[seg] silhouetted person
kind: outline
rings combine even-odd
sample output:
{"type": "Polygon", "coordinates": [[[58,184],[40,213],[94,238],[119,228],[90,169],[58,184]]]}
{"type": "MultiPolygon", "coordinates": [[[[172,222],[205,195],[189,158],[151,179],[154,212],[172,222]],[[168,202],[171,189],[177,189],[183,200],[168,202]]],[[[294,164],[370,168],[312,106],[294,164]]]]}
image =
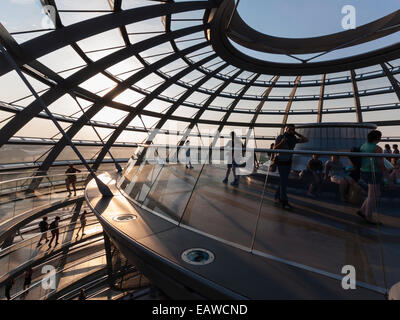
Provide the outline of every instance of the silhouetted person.
{"type": "Polygon", "coordinates": [[[191,163],[191,155],[190,142],[188,139],[185,144],[186,148],[186,153],[185,151],[186,159],[186,168],[193,169],[193,167],[191,163]]]}
{"type": "MultiPolygon", "coordinates": [[[[382,158],[363,157],[362,160],[361,173],[361,177],[368,185],[368,195],[357,214],[359,215],[368,222],[374,224],[381,224],[377,219],[377,204],[380,193],[380,188],[383,181],[383,174],[387,174],[387,170],[384,164],[384,159],[382,158]]],[[[373,130],[367,134],[367,142],[362,145],[360,149],[362,153],[382,153],[382,148],[377,145],[380,142],[382,134],[377,130],[373,130]]]]}
{"type": "MultiPolygon", "coordinates": [[[[273,158],[274,153],[270,152],[267,153],[267,154],[270,159],[271,159],[272,156],[273,158]]],[[[275,143],[271,143],[270,145],[270,149],[274,149],[275,145],[275,143]]]]}
{"type": "Polygon", "coordinates": [[[85,300],[87,299],[87,295],[86,294],[85,289],[81,289],[80,292],[79,296],[79,300],[85,300]]]}
{"type": "MultiPolygon", "coordinates": [[[[287,193],[287,188],[292,162],[292,154],[288,153],[278,153],[275,158],[275,163],[278,169],[280,178],[280,184],[276,191],[275,196],[275,201],[279,201],[283,209],[286,207],[291,208],[291,206],[288,202],[287,193]]],[[[295,126],[291,124],[286,126],[284,134],[278,136],[275,142],[275,149],[293,150],[297,143],[303,143],[308,142],[308,139],[295,131],[295,126]]]]}
{"type": "MultiPolygon", "coordinates": [[[[392,152],[391,148],[389,144],[385,144],[385,147],[383,153],[388,154],[392,154],[392,152]]],[[[391,161],[391,157],[387,157],[385,158],[389,161],[391,161]]]]}
{"type": "Polygon", "coordinates": [[[44,242],[47,243],[49,241],[47,237],[47,233],[49,226],[49,224],[47,222],[47,217],[43,217],[41,222],[39,223],[39,227],[40,231],[42,234],[37,245],[38,246],[42,245],[41,244],[42,239],[43,239],[47,240],[44,242]]]}
{"type": "MultiPolygon", "coordinates": [[[[360,169],[362,160],[361,156],[349,156],[349,158],[351,162],[353,167],[352,168],[349,175],[355,182],[359,182],[361,173],[360,169]]],[[[351,148],[350,152],[361,152],[359,147],[354,147],[352,148],[351,148]]]]}
{"type": "Polygon", "coordinates": [[[392,184],[399,185],[400,185],[400,162],[397,162],[394,166],[394,168],[390,175],[390,178],[392,182],[392,184]]]}
{"type": "Polygon", "coordinates": [[[25,275],[23,288],[24,290],[30,287],[32,279],[32,275],[33,271],[31,267],[30,267],[26,270],[25,275]]]}
{"type": "Polygon", "coordinates": [[[14,283],[14,279],[12,278],[10,279],[9,279],[5,287],[5,295],[8,301],[9,300],[11,299],[11,295],[10,295],[12,287],[14,283]]]}
{"type": "Polygon", "coordinates": [[[80,230],[82,229],[82,236],[85,235],[84,231],[84,227],[85,229],[87,219],[86,218],[87,212],[88,211],[84,210],[80,217],[80,221],[81,225],[79,229],[78,228],[77,237],[78,235],[80,230]]]}
{"type": "Polygon", "coordinates": [[[53,222],[51,223],[49,228],[51,232],[52,237],[51,238],[49,245],[50,248],[54,238],[56,239],[55,246],[57,246],[58,242],[59,234],[59,230],[58,226],[60,218],[60,217],[57,216],[53,222]]]}
{"type": "MultiPolygon", "coordinates": [[[[396,155],[398,155],[400,153],[398,147],[398,145],[397,144],[393,144],[393,151],[392,153],[396,155]]],[[[399,162],[399,159],[397,158],[392,158],[392,164],[394,165],[399,162]]]]}
{"type": "Polygon", "coordinates": [[[68,169],[64,172],[68,175],[67,176],[65,180],[66,184],[66,187],[69,193],[68,196],[71,196],[71,190],[70,186],[72,185],[73,190],[74,192],[74,196],[76,196],[76,181],[77,179],[75,173],[80,172],[82,172],[81,171],[73,166],[73,164],[70,164],[68,169]]]}
{"type": "Polygon", "coordinates": [[[321,160],[319,160],[319,155],[313,154],[311,159],[308,161],[307,166],[307,171],[311,174],[312,182],[309,187],[308,192],[308,196],[312,196],[316,193],[320,196],[322,185],[323,176],[322,178],[323,166],[323,164],[321,160]]]}
{"type": "Polygon", "coordinates": [[[354,184],[355,182],[351,177],[346,175],[345,168],[340,160],[340,156],[332,155],[330,159],[325,164],[325,180],[339,185],[339,193],[341,201],[345,201],[345,197],[347,188],[350,184],[354,184]]]}
{"type": "Polygon", "coordinates": [[[226,151],[225,152],[228,161],[226,175],[224,181],[223,179],[223,183],[227,184],[231,169],[234,177],[234,181],[230,184],[236,188],[239,184],[239,179],[237,175],[236,174],[236,167],[238,167],[238,162],[237,164],[236,160],[241,159],[241,156],[243,145],[240,139],[236,136],[235,132],[232,131],[230,134],[231,138],[225,146],[226,151]]]}

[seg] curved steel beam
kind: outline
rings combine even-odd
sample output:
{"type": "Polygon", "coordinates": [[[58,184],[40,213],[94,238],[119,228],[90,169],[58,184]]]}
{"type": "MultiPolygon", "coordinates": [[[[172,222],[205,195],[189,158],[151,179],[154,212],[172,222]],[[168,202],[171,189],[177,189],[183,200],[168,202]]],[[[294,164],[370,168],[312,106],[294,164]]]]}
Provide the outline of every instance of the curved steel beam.
{"type": "Polygon", "coordinates": [[[399,83],[394,77],[392,73],[390,72],[385,63],[382,63],[381,66],[383,70],[390,82],[400,102],[400,88],[399,83]]]}
{"type": "Polygon", "coordinates": [[[203,113],[206,111],[209,106],[219,95],[219,93],[223,91],[228,85],[232,83],[233,79],[235,79],[238,75],[244,71],[242,70],[238,70],[237,72],[232,75],[229,79],[224,81],[219,87],[207,100],[203,105],[201,109],[197,112],[195,116],[191,121],[185,132],[182,137],[179,143],[178,143],[176,155],[178,155],[180,149],[183,145],[187,139],[190,134],[190,133],[193,128],[198,122],[203,113]]]}
{"type": "Polygon", "coordinates": [[[256,74],[248,84],[242,88],[238,96],[233,102],[229,108],[226,112],[218,127],[216,134],[211,144],[212,149],[215,145],[217,141],[224,126],[228,123],[227,121],[231,114],[234,109],[240,101],[242,96],[243,96],[256,80],[260,75],[260,73],[256,74]]]}
{"type": "Polygon", "coordinates": [[[282,124],[283,124],[281,131],[281,134],[283,134],[284,127],[286,126],[290,110],[293,102],[294,96],[297,90],[297,86],[301,78],[301,76],[297,76],[296,78],[294,87],[292,89],[288,103],[286,107],[285,113],[284,115],[282,124]]]}
{"type": "MultiPolygon", "coordinates": [[[[358,28],[318,37],[306,38],[289,38],[277,37],[261,33],[255,30],[245,23],[236,10],[227,32],[228,37],[240,45],[250,49],[268,53],[283,54],[304,54],[319,53],[331,50],[337,48],[345,48],[361,44],[381,38],[394,33],[400,31],[400,9],[386,16],[372,22],[356,27],[358,28]]],[[[232,15],[227,10],[226,14],[232,15]]],[[[233,0],[225,0],[233,3],[233,0]]]]}
{"type": "MultiPolygon", "coordinates": [[[[181,56],[196,51],[209,44],[206,41],[205,43],[201,43],[171,55],[153,64],[131,76],[121,83],[104,96],[104,100],[101,102],[97,102],[93,105],[76,121],[72,125],[67,132],[67,135],[71,138],[75,136],[91,118],[99,112],[103,107],[105,101],[112,101],[115,97],[135,83],[149,75],[155,70],[164,66],[174,61],[181,56]]],[[[66,146],[66,140],[62,137],[49,153],[39,168],[36,175],[43,175],[49,168],[66,146]]],[[[40,182],[39,178],[32,182],[31,189],[34,189],[38,182],[40,182]]],[[[108,140],[102,150],[109,150],[108,144],[108,140]]],[[[131,108],[135,110],[138,108],[131,108]]]]}
{"type": "MultiPolygon", "coordinates": [[[[154,99],[158,97],[162,92],[172,85],[179,79],[183,77],[188,74],[200,65],[201,65],[217,57],[217,55],[213,54],[186,68],[170,78],[154,90],[139,103],[137,107],[132,110],[125,118],[118,127],[113,133],[107,141],[106,145],[101,151],[98,156],[94,165],[93,166],[93,170],[97,170],[97,169],[108,150],[113,144],[119,136],[129,124],[137,115],[141,113],[144,108],[154,99]]],[[[157,113],[159,117],[161,116],[157,113]]]]}
{"type": "Polygon", "coordinates": [[[359,92],[357,83],[355,79],[355,72],[354,70],[350,70],[352,82],[353,93],[354,103],[356,114],[357,122],[361,123],[363,120],[361,109],[361,105],[359,92]]]}
{"type": "Polygon", "coordinates": [[[262,109],[272,90],[279,79],[280,76],[275,76],[273,80],[272,79],[272,84],[266,89],[263,95],[263,98],[258,105],[256,109],[252,119],[250,123],[248,131],[246,135],[246,146],[247,146],[251,133],[253,130],[257,119],[262,109]]]}
{"type": "Polygon", "coordinates": [[[317,122],[320,123],[322,122],[323,106],[324,100],[325,84],[326,74],[323,74],[322,76],[320,89],[320,93],[318,107],[318,113],[317,122]]]}
{"type": "MultiPolygon", "coordinates": [[[[192,88],[186,91],[168,110],[163,116],[157,124],[155,128],[151,131],[149,136],[144,145],[150,145],[160,130],[170,117],[177,109],[189,96],[195,92],[197,88],[198,88],[210,79],[216,74],[221,71],[229,65],[228,63],[223,63],[220,67],[216,68],[213,72],[204,77],[193,85],[192,88]]],[[[138,157],[137,164],[141,163],[146,154],[148,149],[146,147],[138,157]]]]}
{"type": "MultiPolygon", "coordinates": [[[[203,30],[203,26],[195,26],[154,37],[140,42],[135,45],[120,50],[93,63],[78,71],[66,79],[63,83],[56,86],[45,92],[41,97],[46,104],[49,105],[65,94],[74,89],[81,83],[90,78],[102,70],[106,69],[114,64],[142,51],[144,51],[166,42],[171,38],[180,37],[203,30]]],[[[10,137],[11,137],[32,119],[40,113],[43,109],[38,101],[34,101],[20,112],[2,128],[0,130],[0,146],[7,142],[10,137]]],[[[102,101],[106,100],[107,98],[103,96],[102,101]]]]}
{"type": "MultiPolygon", "coordinates": [[[[26,64],[46,54],[61,48],[68,44],[74,43],[78,41],[101,33],[115,28],[153,18],[164,16],[170,14],[178,13],[203,9],[209,9],[215,6],[212,1],[186,1],[188,2],[171,3],[167,3],[142,7],[116,12],[80,22],[56,30],[26,42],[21,45],[21,49],[24,55],[17,60],[19,66],[26,64]]],[[[0,76],[12,70],[3,55],[0,55],[0,76]]]]}
{"type": "Polygon", "coordinates": [[[231,62],[232,65],[253,72],[270,74],[294,76],[301,75],[308,75],[339,72],[348,70],[361,68],[380,63],[396,59],[400,57],[400,43],[395,44],[381,49],[350,57],[321,62],[305,63],[279,63],[259,60],[242,53],[231,44],[226,33],[227,18],[232,11],[232,7],[233,3],[229,1],[224,2],[210,14],[209,22],[211,23],[209,34],[209,38],[215,51],[223,59],[231,62]]]}

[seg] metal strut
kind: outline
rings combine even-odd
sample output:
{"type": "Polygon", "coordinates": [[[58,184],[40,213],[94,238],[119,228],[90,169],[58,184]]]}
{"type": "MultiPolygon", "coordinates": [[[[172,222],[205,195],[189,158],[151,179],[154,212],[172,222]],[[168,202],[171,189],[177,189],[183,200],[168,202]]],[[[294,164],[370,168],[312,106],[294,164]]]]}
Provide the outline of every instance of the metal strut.
{"type": "Polygon", "coordinates": [[[1,43],[0,45],[0,49],[3,54],[10,64],[15,70],[22,80],[32,93],[35,98],[40,104],[59,131],[81,161],[95,181],[101,193],[104,197],[109,197],[113,196],[113,194],[107,185],[104,184],[96,175],[84,158],[55,118],[49,110],[43,100],[39,96],[24,75],[14,60],[1,43]]]}

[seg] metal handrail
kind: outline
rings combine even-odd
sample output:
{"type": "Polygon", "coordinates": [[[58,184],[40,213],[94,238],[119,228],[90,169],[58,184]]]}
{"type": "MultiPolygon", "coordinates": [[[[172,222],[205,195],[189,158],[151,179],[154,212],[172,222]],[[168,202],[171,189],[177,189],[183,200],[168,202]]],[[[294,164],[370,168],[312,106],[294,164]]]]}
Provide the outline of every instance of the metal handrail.
{"type": "MultiPolygon", "coordinates": [[[[63,269],[56,272],[56,275],[72,268],[78,265],[97,258],[106,255],[105,253],[94,253],[94,254],[87,256],[83,261],[81,260],[63,269]]],[[[37,286],[42,283],[42,280],[36,282],[26,289],[21,291],[17,293],[13,296],[12,295],[11,300],[13,300],[19,297],[28,292],[33,288],[37,286]]],[[[38,298],[41,299],[48,296],[49,296],[50,293],[46,293],[43,297],[38,298]]]]}
{"type": "MultiPolygon", "coordinates": [[[[336,155],[341,156],[364,157],[369,157],[400,158],[400,154],[374,153],[353,152],[341,151],[330,151],[308,150],[298,150],[278,149],[256,148],[245,148],[247,149],[239,148],[211,147],[202,146],[184,146],[192,150],[215,150],[222,151],[226,149],[230,151],[234,150],[241,151],[251,152],[268,153],[279,153],[298,154],[313,155],[311,154],[322,155],[336,155]]],[[[172,150],[180,148],[176,145],[167,146],[169,145],[156,145],[138,144],[139,147],[148,148],[163,148],[172,150]]]]}
{"type": "MultiPolygon", "coordinates": [[[[33,240],[38,238],[45,232],[39,232],[37,235],[31,238],[22,240],[7,247],[0,251],[0,260],[9,254],[10,254],[22,248],[25,248],[26,246],[21,244],[30,241],[34,242],[33,241],[33,240]],[[23,245],[22,246],[18,248],[13,248],[19,245],[23,245]]],[[[77,224],[77,222],[73,222],[65,225],[60,226],[56,229],[59,229],[71,226],[75,224],[77,224]]],[[[99,223],[98,220],[97,221],[89,224],[85,224],[85,228],[99,223]]],[[[66,230],[59,234],[59,236],[60,236],[72,230],[66,230]]],[[[72,229],[76,231],[77,228],[72,229]]],[[[92,213],[93,212],[88,212],[88,214],[92,213]]],[[[48,232],[50,231],[45,231],[48,232]]]]}

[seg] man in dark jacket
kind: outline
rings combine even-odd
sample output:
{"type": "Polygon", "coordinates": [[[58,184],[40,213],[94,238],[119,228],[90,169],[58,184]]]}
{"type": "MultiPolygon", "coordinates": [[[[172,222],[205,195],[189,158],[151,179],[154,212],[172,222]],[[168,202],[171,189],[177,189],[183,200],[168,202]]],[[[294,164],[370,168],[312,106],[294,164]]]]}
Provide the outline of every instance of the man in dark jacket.
{"type": "Polygon", "coordinates": [[[52,242],[55,237],[56,239],[55,245],[56,247],[58,243],[59,233],[58,224],[60,219],[61,218],[57,216],[53,222],[51,223],[49,228],[51,231],[52,238],[51,239],[49,245],[50,248],[52,243],[52,242]]]}
{"type": "MultiPolygon", "coordinates": [[[[290,203],[289,205],[286,191],[290,172],[292,163],[292,153],[278,153],[275,159],[275,163],[278,169],[280,178],[280,184],[276,191],[275,197],[275,201],[279,201],[283,209],[286,207],[291,208],[290,203]]],[[[294,150],[296,143],[303,143],[308,142],[308,139],[295,131],[295,126],[291,124],[286,126],[284,134],[278,136],[275,142],[275,149],[294,150]]]]}
{"type": "Polygon", "coordinates": [[[43,217],[42,221],[39,223],[39,227],[40,231],[42,234],[37,245],[38,246],[42,245],[41,244],[42,239],[45,239],[45,243],[47,243],[49,241],[47,237],[47,233],[49,226],[47,222],[47,217],[43,217]]]}

